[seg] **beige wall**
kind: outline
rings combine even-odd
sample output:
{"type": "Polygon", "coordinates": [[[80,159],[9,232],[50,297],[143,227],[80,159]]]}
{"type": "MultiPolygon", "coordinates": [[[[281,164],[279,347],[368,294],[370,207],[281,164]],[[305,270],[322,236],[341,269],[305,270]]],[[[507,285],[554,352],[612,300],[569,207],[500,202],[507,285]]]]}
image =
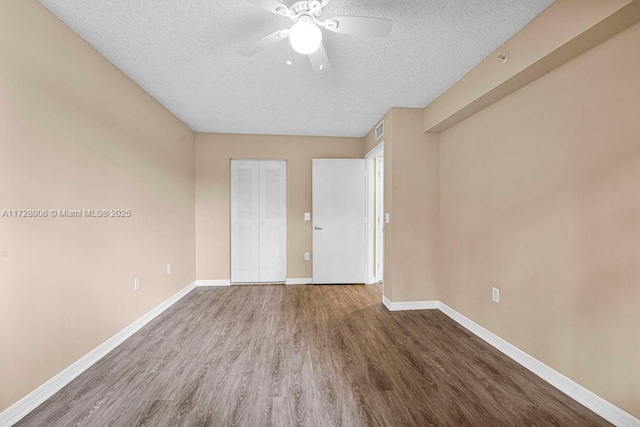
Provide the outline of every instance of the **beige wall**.
{"type": "Polygon", "coordinates": [[[438,98],[424,109],[424,130],[430,132],[440,132],[496,101],[507,94],[543,75],[555,67],[578,55],[588,48],[614,34],[638,19],[639,12],[637,4],[626,8],[633,0],[556,0],[552,5],[490,55],[438,98]],[[509,51],[509,61],[503,64],[497,59],[498,55],[509,51]],[[617,12],[621,13],[624,17],[613,17],[617,12]]]}
{"type": "Polygon", "coordinates": [[[640,25],[636,25],[446,131],[440,137],[440,264],[439,289],[442,301],[562,373],[635,416],[640,417],[640,215],[640,54],[640,25]],[[491,286],[501,288],[501,304],[491,303],[491,286]]]}
{"type": "Polygon", "coordinates": [[[198,134],[196,138],[196,207],[197,229],[196,234],[197,256],[197,279],[202,280],[230,280],[230,159],[287,159],[287,278],[312,278],[312,261],[304,261],[304,252],[312,252],[312,222],[304,221],[304,212],[312,212],[311,162],[312,158],[362,158],[365,154],[362,138],[299,137],[285,136],[198,134]]]}
{"type": "Polygon", "coordinates": [[[0,218],[0,407],[2,411],[195,279],[194,134],[34,0],[0,0],[0,209],[132,209],[131,219],[48,218],[44,219],[0,218]],[[141,276],[141,290],[133,292],[133,277],[141,276]],[[173,263],[173,275],[165,276],[165,264],[173,263]]]}
{"type": "Polygon", "coordinates": [[[438,134],[424,134],[422,130],[423,109],[392,108],[385,121],[385,211],[390,214],[390,223],[385,225],[385,257],[384,284],[385,296],[392,301],[437,300],[437,288],[436,283],[438,263],[437,245],[438,239],[438,134]]]}
{"type": "Polygon", "coordinates": [[[384,117],[385,125],[384,137],[375,142],[375,127],[364,139],[366,153],[384,140],[384,176],[385,184],[384,195],[385,212],[390,213],[390,224],[385,224],[384,287],[384,294],[391,302],[437,300],[438,236],[438,134],[423,133],[423,109],[392,108],[384,117]]]}

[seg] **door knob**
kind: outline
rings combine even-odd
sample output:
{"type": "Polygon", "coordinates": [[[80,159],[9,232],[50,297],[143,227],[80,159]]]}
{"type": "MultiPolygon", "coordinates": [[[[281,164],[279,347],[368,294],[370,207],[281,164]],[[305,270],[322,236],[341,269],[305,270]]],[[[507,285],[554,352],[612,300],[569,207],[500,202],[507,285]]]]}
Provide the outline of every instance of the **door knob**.
{"type": "Polygon", "coordinates": [[[314,226],[314,230],[322,230],[322,228],[317,226],[314,226]]]}

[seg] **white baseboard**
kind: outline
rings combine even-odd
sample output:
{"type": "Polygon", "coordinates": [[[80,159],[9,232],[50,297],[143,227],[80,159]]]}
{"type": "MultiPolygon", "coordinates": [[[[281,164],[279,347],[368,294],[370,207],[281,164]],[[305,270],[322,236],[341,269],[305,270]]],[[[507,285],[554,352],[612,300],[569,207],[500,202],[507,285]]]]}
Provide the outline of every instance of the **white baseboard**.
{"type": "MultiPolygon", "coordinates": [[[[231,283],[229,279],[224,279],[220,280],[198,280],[195,282],[197,287],[214,287],[231,286],[231,283]]],[[[285,284],[288,285],[304,285],[312,283],[312,278],[287,278],[285,284]]],[[[274,284],[277,283],[283,283],[281,282],[273,282],[274,284]]]]}
{"type": "Polygon", "coordinates": [[[525,352],[481,326],[445,304],[440,302],[440,310],[452,319],[509,357],[576,401],[613,424],[620,427],[640,427],[640,420],[602,398],[525,352]]]}
{"type": "Polygon", "coordinates": [[[483,340],[544,380],[576,401],[613,424],[620,427],[640,427],[640,420],[609,402],[525,352],[476,323],[440,301],[398,302],[392,302],[383,295],[383,304],[391,311],[430,309],[438,309],[462,326],[483,340]]]}
{"type": "Polygon", "coordinates": [[[225,279],[221,280],[196,280],[195,285],[197,287],[212,287],[231,286],[230,280],[228,279],[225,279]]]}
{"type": "Polygon", "coordinates": [[[312,278],[287,278],[285,284],[288,285],[303,285],[312,284],[312,278]]]}
{"type": "Polygon", "coordinates": [[[387,298],[383,295],[383,303],[389,311],[399,311],[416,310],[439,309],[439,301],[421,301],[399,302],[392,302],[387,298]]]}
{"type": "MultiPolygon", "coordinates": [[[[613,424],[620,427],[640,427],[640,420],[602,398],[486,329],[440,301],[392,302],[383,296],[383,304],[391,311],[430,309],[438,309],[455,321],[515,361],[575,400],[613,424]]],[[[197,286],[229,286],[229,281],[221,280],[206,280],[193,282],[103,343],[0,414],[0,426],[10,426],[17,422],[81,374],[128,338],[187,294],[197,286]]],[[[310,283],[310,279],[288,279],[286,284],[303,284],[310,283]]]]}
{"type": "Polygon", "coordinates": [[[196,287],[196,281],[189,285],[129,325],[81,358],[23,398],[8,408],[0,414],[0,426],[10,426],[17,422],[85,371],[132,335],[183,297],[196,287]]]}

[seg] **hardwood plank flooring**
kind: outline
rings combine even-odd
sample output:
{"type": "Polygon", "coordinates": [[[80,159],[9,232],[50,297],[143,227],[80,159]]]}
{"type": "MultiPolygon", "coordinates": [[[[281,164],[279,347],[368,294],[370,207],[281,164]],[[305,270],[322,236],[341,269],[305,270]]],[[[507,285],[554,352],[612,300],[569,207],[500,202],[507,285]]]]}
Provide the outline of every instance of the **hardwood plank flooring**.
{"type": "Polygon", "coordinates": [[[381,303],[380,286],[278,286],[274,285],[195,289],[22,420],[18,426],[472,426],[602,426],[606,422],[461,327],[437,310],[390,313],[381,303]]]}

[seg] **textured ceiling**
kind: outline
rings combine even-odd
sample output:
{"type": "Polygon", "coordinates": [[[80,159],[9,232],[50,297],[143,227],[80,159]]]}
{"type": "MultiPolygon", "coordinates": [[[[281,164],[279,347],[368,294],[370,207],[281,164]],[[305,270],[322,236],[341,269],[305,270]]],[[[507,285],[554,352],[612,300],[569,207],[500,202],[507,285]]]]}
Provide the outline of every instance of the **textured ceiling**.
{"type": "Polygon", "coordinates": [[[321,19],[339,15],[375,16],[393,19],[395,25],[387,39],[350,36],[323,31],[324,43],[333,69],[323,74],[315,74],[306,58],[291,51],[292,67],[285,64],[289,54],[288,42],[284,41],[252,57],[244,57],[236,53],[240,48],[276,30],[290,27],[292,22],[287,18],[270,13],[241,0],[39,0],[51,11],[193,130],[199,132],[345,136],[361,137],[366,134],[391,107],[424,107],[551,4],[554,0],[333,0],[325,9],[321,19]]]}

